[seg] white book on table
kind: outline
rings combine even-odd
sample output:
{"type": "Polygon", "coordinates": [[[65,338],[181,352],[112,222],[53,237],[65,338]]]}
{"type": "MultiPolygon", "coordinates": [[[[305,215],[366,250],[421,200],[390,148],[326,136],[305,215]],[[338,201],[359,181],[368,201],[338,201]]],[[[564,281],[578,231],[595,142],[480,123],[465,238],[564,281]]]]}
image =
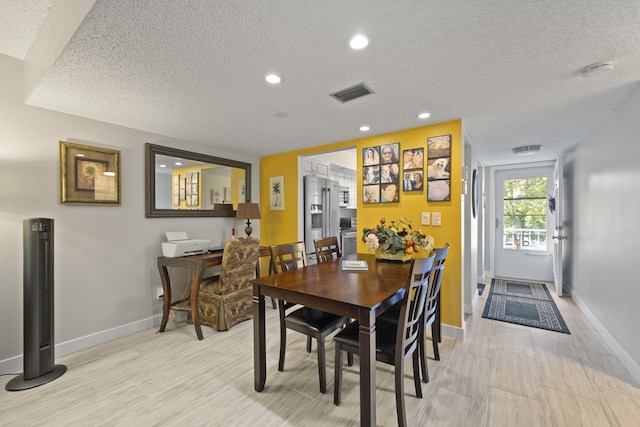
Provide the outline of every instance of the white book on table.
{"type": "Polygon", "coordinates": [[[368,265],[366,260],[342,260],[342,270],[351,271],[367,271],[368,269],[368,265]]]}

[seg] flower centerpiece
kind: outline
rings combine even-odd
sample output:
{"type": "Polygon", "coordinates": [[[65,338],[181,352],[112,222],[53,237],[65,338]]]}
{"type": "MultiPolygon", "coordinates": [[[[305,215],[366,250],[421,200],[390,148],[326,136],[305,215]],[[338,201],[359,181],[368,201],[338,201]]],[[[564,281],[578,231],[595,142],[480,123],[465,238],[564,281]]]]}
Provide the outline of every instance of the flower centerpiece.
{"type": "Polygon", "coordinates": [[[387,223],[386,218],[381,218],[378,225],[372,228],[363,228],[362,240],[370,250],[376,250],[376,258],[405,261],[412,259],[414,253],[418,253],[422,251],[430,251],[434,245],[434,240],[432,236],[428,235],[421,230],[414,230],[411,225],[410,221],[402,217],[397,220],[387,223]]]}

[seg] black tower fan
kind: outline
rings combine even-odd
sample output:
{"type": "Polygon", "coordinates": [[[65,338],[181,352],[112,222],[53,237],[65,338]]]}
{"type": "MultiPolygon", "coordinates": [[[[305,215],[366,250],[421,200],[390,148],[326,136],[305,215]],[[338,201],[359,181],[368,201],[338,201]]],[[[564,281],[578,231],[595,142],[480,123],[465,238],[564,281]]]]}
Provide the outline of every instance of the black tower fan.
{"type": "Polygon", "coordinates": [[[54,380],[66,372],[66,365],[54,365],[54,310],[53,267],[54,256],[53,245],[54,230],[53,225],[53,219],[41,218],[32,218],[23,221],[24,276],[23,280],[24,352],[23,360],[24,366],[24,372],[7,383],[5,387],[7,391],[19,391],[39,386],[54,380]]]}

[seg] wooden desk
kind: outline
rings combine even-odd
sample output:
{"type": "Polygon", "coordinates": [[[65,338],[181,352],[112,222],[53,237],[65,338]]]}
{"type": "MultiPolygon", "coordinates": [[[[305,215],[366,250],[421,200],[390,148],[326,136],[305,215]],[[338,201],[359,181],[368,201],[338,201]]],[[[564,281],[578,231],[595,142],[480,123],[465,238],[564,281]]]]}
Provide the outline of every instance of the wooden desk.
{"type": "Polygon", "coordinates": [[[158,257],[157,263],[163,286],[163,300],[164,304],[163,311],[163,315],[160,327],[159,332],[164,332],[171,309],[191,312],[192,320],[198,339],[202,341],[203,337],[198,314],[198,294],[200,286],[205,270],[210,267],[221,264],[222,260],[223,250],[197,255],[181,257],[168,257],[162,256],[158,257]],[[171,300],[171,288],[170,277],[168,271],[168,267],[179,267],[193,269],[193,273],[190,285],[190,296],[174,301],[171,300]],[[183,305],[186,301],[187,305],[183,305]]]}
{"type": "MultiPolygon", "coordinates": [[[[163,286],[163,300],[164,304],[163,311],[163,315],[159,332],[164,332],[168,319],[170,310],[191,311],[192,320],[198,339],[202,341],[203,337],[201,327],[199,322],[198,307],[198,294],[201,282],[203,278],[205,270],[210,267],[222,264],[223,249],[218,251],[197,255],[181,257],[166,257],[162,256],[158,257],[157,263],[163,286]],[[194,269],[190,285],[190,296],[175,301],[171,301],[171,288],[170,277],[168,273],[168,267],[178,267],[194,269]]],[[[260,257],[269,256],[270,252],[269,248],[265,246],[260,246],[259,251],[259,256],[256,268],[256,277],[260,277],[260,257]]]]}
{"type": "Polygon", "coordinates": [[[410,273],[410,264],[376,261],[373,255],[365,254],[349,255],[343,259],[366,259],[370,267],[367,272],[342,271],[340,259],[259,278],[253,280],[254,328],[254,389],[259,392],[264,389],[266,381],[266,339],[265,316],[265,295],[329,312],[357,319],[360,323],[360,410],[362,427],[376,425],[375,391],[376,367],[375,345],[376,341],[376,317],[401,299],[410,273]]]}

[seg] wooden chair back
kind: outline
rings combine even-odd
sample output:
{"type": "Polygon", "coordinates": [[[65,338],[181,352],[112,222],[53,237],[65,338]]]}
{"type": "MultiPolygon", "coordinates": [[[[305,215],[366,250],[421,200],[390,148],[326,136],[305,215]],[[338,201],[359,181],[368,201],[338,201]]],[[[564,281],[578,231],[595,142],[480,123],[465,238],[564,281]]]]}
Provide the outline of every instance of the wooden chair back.
{"type": "Polygon", "coordinates": [[[270,266],[271,270],[271,274],[284,272],[290,270],[305,267],[307,264],[304,241],[299,242],[270,246],[271,256],[271,261],[270,266]]]}
{"type": "Polygon", "coordinates": [[[333,259],[340,258],[342,255],[339,245],[337,237],[334,236],[321,239],[314,240],[314,243],[317,260],[318,263],[329,261],[333,259]]]}
{"type": "Polygon", "coordinates": [[[422,316],[425,309],[429,286],[430,279],[435,257],[433,255],[428,258],[417,258],[412,261],[411,275],[406,286],[399,318],[403,320],[398,325],[398,332],[396,336],[396,348],[395,353],[396,363],[404,363],[405,358],[417,350],[418,338],[422,322],[422,316]]]}

